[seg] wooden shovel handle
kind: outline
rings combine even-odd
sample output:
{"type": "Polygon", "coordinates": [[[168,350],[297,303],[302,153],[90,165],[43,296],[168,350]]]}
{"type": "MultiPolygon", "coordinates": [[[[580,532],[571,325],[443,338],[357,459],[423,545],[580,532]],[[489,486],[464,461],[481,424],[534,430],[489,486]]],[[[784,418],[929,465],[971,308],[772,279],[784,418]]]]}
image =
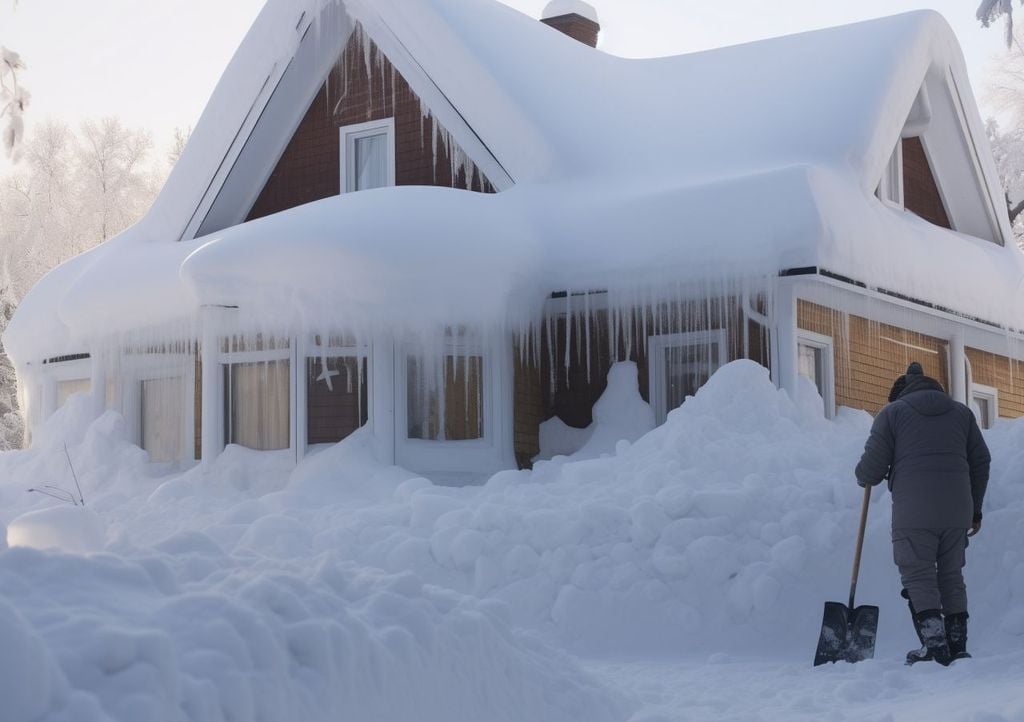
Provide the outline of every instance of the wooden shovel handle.
{"type": "Polygon", "coordinates": [[[849,608],[851,611],[855,608],[854,604],[855,594],[858,579],[861,556],[869,507],[871,492],[871,486],[867,484],[864,488],[864,495],[860,519],[853,566],[849,602],[849,608]]]}

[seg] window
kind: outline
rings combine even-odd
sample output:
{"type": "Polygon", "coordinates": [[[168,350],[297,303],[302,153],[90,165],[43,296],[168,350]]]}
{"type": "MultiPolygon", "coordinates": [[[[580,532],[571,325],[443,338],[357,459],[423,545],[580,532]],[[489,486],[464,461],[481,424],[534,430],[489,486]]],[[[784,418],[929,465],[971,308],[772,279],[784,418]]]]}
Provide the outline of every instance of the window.
{"type": "Polygon", "coordinates": [[[140,382],[140,429],[141,445],[149,454],[150,460],[154,462],[170,462],[180,460],[184,455],[185,421],[184,404],[193,397],[187,393],[186,380],[181,377],[147,379],[140,382]]]}
{"type": "Polygon", "coordinates": [[[875,195],[887,204],[902,208],[904,203],[903,184],[903,172],[902,139],[897,144],[887,164],[875,195]]]}
{"type": "Polygon", "coordinates": [[[669,411],[681,406],[687,397],[694,394],[726,360],[726,334],[724,330],[673,334],[651,337],[648,344],[649,398],[659,424],[665,421],[669,411]]]}
{"type": "Polygon", "coordinates": [[[998,417],[998,391],[995,387],[971,383],[971,407],[981,428],[988,429],[993,426],[998,417]]]}
{"type": "Polygon", "coordinates": [[[824,414],[831,419],[835,412],[834,387],[834,366],[833,343],[830,337],[799,329],[797,339],[797,373],[813,382],[824,404],[824,414]]]}
{"type": "Polygon", "coordinates": [[[225,443],[236,444],[259,450],[290,449],[291,390],[290,385],[290,362],[287,358],[263,361],[224,364],[224,435],[225,443]]]}
{"type": "Polygon", "coordinates": [[[483,439],[485,435],[486,400],[484,390],[487,380],[487,364],[483,352],[473,338],[450,332],[446,338],[444,354],[440,358],[407,354],[405,363],[406,375],[406,432],[409,439],[445,441],[465,441],[483,439]]]}
{"type": "Polygon", "coordinates": [[[308,444],[337,443],[365,424],[368,419],[367,360],[365,355],[308,357],[306,365],[306,419],[308,444]]]}
{"type": "Polygon", "coordinates": [[[340,127],[341,179],[341,192],[345,193],[395,185],[395,175],[394,118],[389,118],[384,120],[340,127]]]}
{"type": "Polygon", "coordinates": [[[88,378],[76,379],[59,380],[57,383],[57,408],[62,407],[71,395],[78,393],[89,393],[91,390],[91,380],[88,378]]]}

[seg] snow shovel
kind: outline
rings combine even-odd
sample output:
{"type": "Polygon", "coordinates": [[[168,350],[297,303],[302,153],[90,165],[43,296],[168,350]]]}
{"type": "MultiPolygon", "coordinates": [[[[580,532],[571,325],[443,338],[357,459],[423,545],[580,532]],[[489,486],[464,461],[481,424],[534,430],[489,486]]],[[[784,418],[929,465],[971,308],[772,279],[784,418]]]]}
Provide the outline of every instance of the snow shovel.
{"type": "Polygon", "coordinates": [[[843,660],[852,663],[873,658],[878,621],[879,607],[871,605],[854,606],[854,601],[872,486],[866,486],[865,490],[855,553],[848,606],[835,602],[825,602],[822,626],[813,666],[843,660]]]}

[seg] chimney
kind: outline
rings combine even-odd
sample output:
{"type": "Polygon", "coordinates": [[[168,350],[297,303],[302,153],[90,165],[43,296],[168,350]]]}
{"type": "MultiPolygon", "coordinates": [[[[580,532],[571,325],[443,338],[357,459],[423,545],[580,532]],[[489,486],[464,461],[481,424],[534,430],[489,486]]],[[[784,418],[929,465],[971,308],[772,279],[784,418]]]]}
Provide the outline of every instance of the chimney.
{"type": "Polygon", "coordinates": [[[590,5],[582,0],[551,0],[543,11],[541,21],[546,24],[582,43],[596,49],[600,27],[596,10],[590,5]]]}

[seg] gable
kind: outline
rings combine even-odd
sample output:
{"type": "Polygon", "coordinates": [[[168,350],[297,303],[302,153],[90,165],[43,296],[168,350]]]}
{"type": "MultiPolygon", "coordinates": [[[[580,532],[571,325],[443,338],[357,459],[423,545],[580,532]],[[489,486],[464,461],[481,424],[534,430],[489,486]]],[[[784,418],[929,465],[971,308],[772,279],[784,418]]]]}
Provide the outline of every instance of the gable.
{"type": "Polygon", "coordinates": [[[340,127],[393,117],[395,128],[395,185],[431,185],[489,192],[495,191],[491,183],[410,87],[409,83],[363,32],[352,33],[348,43],[309,106],[246,217],[250,220],[338,194],[340,190],[340,127]]]}
{"type": "Polygon", "coordinates": [[[952,228],[939,188],[920,137],[915,136],[902,139],[904,198],[904,207],[924,219],[938,226],[950,229],[952,228]]]}

